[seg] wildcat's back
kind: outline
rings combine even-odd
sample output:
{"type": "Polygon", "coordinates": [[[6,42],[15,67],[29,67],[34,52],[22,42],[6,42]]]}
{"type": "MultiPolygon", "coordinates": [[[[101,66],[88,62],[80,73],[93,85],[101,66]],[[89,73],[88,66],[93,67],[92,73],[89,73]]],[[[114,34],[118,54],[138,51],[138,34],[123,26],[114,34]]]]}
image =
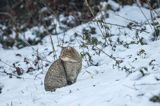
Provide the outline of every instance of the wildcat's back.
{"type": "Polygon", "coordinates": [[[46,92],[47,91],[55,91],[56,88],[59,88],[67,85],[66,75],[64,67],[62,63],[62,61],[63,60],[59,59],[55,61],[49,68],[47,73],[45,77],[44,84],[46,92]]]}

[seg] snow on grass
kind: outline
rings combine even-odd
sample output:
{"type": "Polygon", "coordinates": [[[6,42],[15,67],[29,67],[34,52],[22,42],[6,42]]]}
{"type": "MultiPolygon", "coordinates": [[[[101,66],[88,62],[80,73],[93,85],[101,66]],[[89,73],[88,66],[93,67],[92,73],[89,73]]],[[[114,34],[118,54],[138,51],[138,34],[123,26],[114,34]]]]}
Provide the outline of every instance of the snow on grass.
{"type": "MultiPolygon", "coordinates": [[[[160,44],[159,40],[154,42],[150,40],[152,31],[149,26],[147,31],[151,33],[140,33],[140,36],[143,36],[147,43],[147,45],[133,44],[126,48],[121,45],[117,46],[114,52],[109,46],[103,49],[106,53],[110,54],[123,60],[123,62],[120,66],[125,66],[129,67],[134,72],[128,75],[127,72],[121,70],[116,67],[112,68],[115,63],[116,62],[104,54],[99,55],[94,55],[93,50],[89,51],[92,55],[93,59],[95,63],[99,63],[99,66],[87,66],[86,60],[83,60],[83,66],[82,70],[79,75],[76,83],[72,85],[57,89],[55,92],[46,92],[44,89],[44,78],[47,71],[48,67],[44,67],[43,70],[39,70],[31,73],[26,73],[21,76],[21,80],[13,76],[10,78],[6,74],[0,73],[0,87],[2,88],[2,92],[0,95],[0,106],[90,106],[88,105],[97,106],[159,106],[160,104],[151,102],[148,100],[154,95],[160,93],[160,81],[155,79],[160,79],[160,48],[160,44]],[[143,71],[145,75],[142,74],[140,70],[144,70],[143,71]]],[[[43,45],[39,45],[25,48],[18,50],[15,49],[11,50],[6,50],[0,49],[0,59],[6,63],[10,65],[16,61],[20,61],[19,66],[28,69],[23,59],[26,57],[34,61],[36,51],[34,50],[38,50],[41,56],[45,59],[49,61],[49,66],[54,60],[53,55],[47,55],[51,50],[51,46],[49,37],[45,37],[43,41],[43,45]],[[16,54],[21,54],[21,56],[16,56],[16,54]]],[[[141,13],[138,7],[134,6],[126,6],[119,11],[118,14],[122,15],[122,16],[139,22],[146,21],[144,17],[141,13]]],[[[98,39],[101,33],[100,33],[99,29],[95,23],[90,22],[79,26],[68,31],[63,36],[63,33],[58,35],[58,39],[63,39],[64,36],[66,42],[73,36],[75,32],[82,34],[81,30],[84,28],[89,28],[90,25],[96,27],[97,34],[95,35],[98,39]]],[[[133,40],[135,32],[135,30],[130,30],[126,28],[120,29],[123,35],[118,35],[119,30],[115,25],[110,28],[112,33],[116,35],[112,37],[114,42],[116,42],[116,38],[119,37],[124,41],[129,42],[133,40]],[[127,32],[128,36],[124,36],[123,32],[127,32]]],[[[107,22],[114,23],[122,25],[127,25],[129,22],[124,19],[117,16],[110,12],[110,17],[105,21],[107,22]]],[[[13,68],[1,62],[0,66],[5,67],[0,69],[1,73],[4,70],[11,73],[13,70],[13,68]]],[[[80,52],[84,51],[79,47],[79,43],[77,39],[70,44],[68,43],[64,45],[72,45],[80,52]]],[[[58,57],[61,49],[56,45],[58,45],[57,36],[53,36],[57,57],[58,57]]],[[[143,9],[145,14],[149,19],[149,10],[143,9]]],[[[30,63],[31,65],[34,63],[30,63]]]]}

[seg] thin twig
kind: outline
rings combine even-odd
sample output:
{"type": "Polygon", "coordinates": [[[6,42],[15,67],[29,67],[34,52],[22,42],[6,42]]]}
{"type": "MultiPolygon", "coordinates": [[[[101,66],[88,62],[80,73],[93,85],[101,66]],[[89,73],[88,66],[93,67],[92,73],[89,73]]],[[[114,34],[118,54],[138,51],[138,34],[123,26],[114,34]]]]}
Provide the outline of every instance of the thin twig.
{"type": "Polygon", "coordinates": [[[152,25],[150,24],[149,20],[142,10],[138,3],[136,2],[137,5],[143,15],[147,21],[151,29],[152,29],[152,25]]]}
{"type": "MultiPolygon", "coordinates": [[[[101,21],[103,24],[116,26],[124,28],[133,29],[138,31],[142,31],[148,33],[150,32],[143,30],[132,27],[128,28],[130,27],[122,25],[110,23],[101,21]]],[[[96,22],[100,20],[98,20],[93,20],[93,22],[96,22]]]]}
{"type": "Polygon", "coordinates": [[[154,10],[153,11],[157,16],[158,14],[151,6],[148,0],[146,0],[150,10],[154,10]]]}
{"type": "Polygon", "coordinates": [[[5,71],[0,71],[0,73],[3,73],[7,75],[14,76],[18,78],[24,78],[22,77],[21,77],[12,73],[9,73],[5,71]]]}
{"type": "Polygon", "coordinates": [[[132,20],[123,16],[120,15],[114,12],[113,14],[118,16],[124,19],[137,24],[138,22],[134,20],[132,20]]]}
{"type": "Polygon", "coordinates": [[[16,68],[3,61],[0,59],[0,62],[10,67],[11,68],[16,69],[16,68]]]}
{"type": "Polygon", "coordinates": [[[53,54],[55,51],[53,40],[51,36],[51,34],[49,34],[51,43],[52,49],[53,54]]]}
{"type": "Polygon", "coordinates": [[[123,84],[123,86],[124,86],[131,89],[136,90],[136,91],[140,89],[134,88],[136,87],[131,87],[127,85],[123,84]]]}
{"type": "MultiPolygon", "coordinates": [[[[95,16],[88,2],[88,0],[85,0],[85,3],[87,7],[88,7],[90,12],[91,12],[92,16],[95,17],[95,16]]],[[[96,23],[102,35],[105,37],[105,33],[102,31],[101,26],[101,24],[100,26],[98,20],[96,23]]],[[[108,42],[107,43],[108,45],[108,42]]]]}
{"type": "MultiPolygon", "coordinates": [[[[46,30],[47,34],[49,34],[49,36],[52,48],[52,53],[56,53],[55,52],[55,49],[52,37],[50,32],[48,31],[46,23],[44,21],[44,26],[46,30]]],[[[54,55],[55,54],[53,54],[53,55],[54,55]]]]}
{"type": "Polygon", "coordinates": [[[95,47],[106,55],[110,58],[117,62],[117,60],[112,56],[108,54],[103,50],[96,46],[95,47]]]}
{"type": "Polygon", "coordinates": [[[136,86],[149,85],[159,85],[160,83],[143,83],[139,84],[133,84],[136,86]]]}

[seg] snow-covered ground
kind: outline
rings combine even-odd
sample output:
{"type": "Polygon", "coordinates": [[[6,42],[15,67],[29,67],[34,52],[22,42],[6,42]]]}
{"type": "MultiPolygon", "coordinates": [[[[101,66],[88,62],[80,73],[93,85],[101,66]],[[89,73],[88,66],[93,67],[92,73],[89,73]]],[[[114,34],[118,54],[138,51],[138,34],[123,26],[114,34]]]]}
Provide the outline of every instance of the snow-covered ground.
{"type": "MultiPolygon", "coordinates": [[[[149,25],[136,26],[136,28],[146,27],[146,32],[139,33],[139,37],[143,37],[146,44],[142,45],[134,43],[129,45],[126,47],[117,43],[115,50],[112,50],[111,46],[108,46],[102,49],[108,54],[112,55],[117,58],[124,61],[120,65],[120,67],[127,67],[133,73],[129,74],[125,71],[112,66],[115,65],[115,61],[107,56],[106,54],[102,53],[99,55],[94,55],[94,50],[93,52],[89,46],[89,51],[92,57],[94,63],[98,63],[100,65],[96,66],[92,65],[88,66],[84,58],[83,62],[83,66],[82,70],[79,75],[76,83],[72,85],[57,89],[55,92],[46,92],[44,89],[44,78],[48,68],[48,66],[42,69],[21,75],[21,79],[15,77],[9,78],[9,75],[3,74],[5,73],[0,73],[0,86],[2,89],[2,93],[0,93],[0,106],[160,106],[160,104],[151,102],[150,99],[151,97],[160,93],[160,44],[159,40],[153,41],[151,40],[153,29],[151,29],[149,25]]],[[[25,70],[29,67],[31,67],[34,62],[30,62],[27,66],[24,60],[24,56],[31,60],[35,60],[37,53],[45,60],[40,63],[45,64],[45,61],[51,61],[47,63],[50,65],[54,60],[53,55],[48,55],[52,49],[50,42],[49,36],[45,37],[43,40],[43,45],[39,45],[25,48],[18,50],[15,49],[11,50],[5,50],[0,48],[0,66],[1,66],[0,71],[3,72],[4,70],[9,73],[12,73],[14,69],[11,65],[14,63],[25,70]]],[[[105,18],[105,22],[115,24],[127,26],[131,20],[141,23],[147,23],[146,19],[137,6],[126,6],[116,13],[109,11],[109,18],[105,18]]],[[[111,37],[114,44],[118,38],[124,42],[138,41],[135,38],[136,31],[134,29],[130,30],[127,28],[120,28],[116,26],[112,26],[108,25],[110,29],[110,33],[115,35],[111,37]]],[[[101,40],[99,36],[100,36],[101,32],[98,26],[93,22],[89,22],[69,30],[64,34],[66,35],[60,34],[58,35],[58,39],[65,38],[65,41],[69,41],[73,36],[74,33],[82,34],[82,29],[84,28],[95,27],[97,32],[94,36],[101,40]]],[[[81,53],[83,49],[79,47],[79,40],[75,40],[74,42],[65,44],[66,45],[70,45],[75,47],[81,53]]],[[[58,45],[57,36],[53,36],[54,45],[56,50],[57,57],[58,57],[61,49],[56,45],[58,45]]],[[[142,10],[148,19],[150,19],[150,11],[146,9],[142,8],[142,10]]]]}

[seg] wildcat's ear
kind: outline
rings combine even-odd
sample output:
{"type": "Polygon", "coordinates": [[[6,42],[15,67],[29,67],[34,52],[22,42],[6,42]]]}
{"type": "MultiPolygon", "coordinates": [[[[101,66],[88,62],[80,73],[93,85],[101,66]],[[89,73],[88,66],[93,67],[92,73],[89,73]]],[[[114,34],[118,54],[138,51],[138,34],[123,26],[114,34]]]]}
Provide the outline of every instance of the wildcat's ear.
{"type": "Polygon", "coordinates": [[[67,49],[70,50],[73,48],[69,46],[68,47],[67,45],[67,49]]]}
{"type": "Polygon", "coordinates": [[[66,47],[60,46],[58,46],[62,49],[64,49],[66,47]]]}
{"type": "Polygon", "coordinates": [[[62,45],[56,45],[62,49],[65,47],[62,45]]]}
{"type": "Polygon", "coordinates": [[[61,48],[63,49],[66,48],[62,46],[61,48]]]}

